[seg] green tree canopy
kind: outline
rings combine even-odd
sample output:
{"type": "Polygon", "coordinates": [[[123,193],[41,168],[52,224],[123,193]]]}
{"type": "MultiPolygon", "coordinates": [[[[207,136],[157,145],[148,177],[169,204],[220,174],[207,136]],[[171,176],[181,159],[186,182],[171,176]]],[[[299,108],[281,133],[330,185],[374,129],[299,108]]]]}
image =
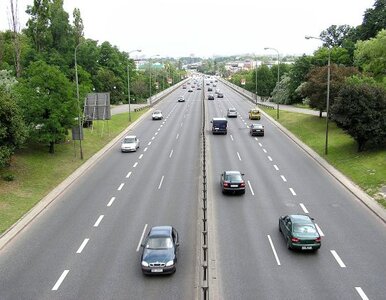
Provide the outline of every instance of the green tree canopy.
{"type": "Polygon", "coordinates": [[[358,146],[358,151],[363,151],[367,143],[371,143],[375,145],[384,145],[386,141],[386,90],[380,87],[370,84],[365,81],[359,83],[357,79],[352,81],[348,80],[346,84],[342,86],[339,94],[331,108],[331,117],[336,121],[337,125],[343,129],[354,138],[358,146]]]}

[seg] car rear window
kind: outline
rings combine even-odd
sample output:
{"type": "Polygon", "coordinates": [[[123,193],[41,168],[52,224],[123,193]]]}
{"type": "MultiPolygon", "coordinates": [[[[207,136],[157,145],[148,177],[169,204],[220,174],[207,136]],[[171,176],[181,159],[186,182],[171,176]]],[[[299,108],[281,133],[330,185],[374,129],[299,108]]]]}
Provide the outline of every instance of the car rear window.
{"type": "Polygon", "coordinates": [[[238,181],[242,180],[242,179],[241,175],[237,174],[227,174],[229,175],[225,175],[225,180],[234,181],[238,181]]]}
{"type": "Polygon", "coordinates": [[[124,141],[124,143],[134,143],[135,141],[135,139],[133,138],[125,138],[124,141]]]}
{"type": "Polygon", "coordinates": [[[146,245],[146,248],[151,249],[169,249],[173,247],[173,244],[171,238],[167,237],[152,237],[154,238],[149,238],[146,245]]]}
{"type": "Polygon", "coordinates": [[[308,234],[312,234],[316,233],[316,228],[311,224],[294,224],[293,228],[293,232],[295,233],[308,234]]]}

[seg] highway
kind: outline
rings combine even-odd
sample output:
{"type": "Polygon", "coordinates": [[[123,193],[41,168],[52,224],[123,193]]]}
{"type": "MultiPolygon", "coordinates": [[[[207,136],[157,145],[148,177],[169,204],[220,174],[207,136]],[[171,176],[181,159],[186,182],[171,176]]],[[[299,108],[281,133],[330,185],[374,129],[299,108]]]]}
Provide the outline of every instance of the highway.
{"type": "MultiPolygon", "coordinates": [[[[200,131],[202,119],[202,91],[189,92],[179,88],[153,107],[162,110],[165,119],[153,122],[149,113],[129,131],[139,137],[141,144],[137,152],[121,154],[119,142],[0,252],[0,299],[200,299],[199,221],[200,177],[200,131]],[[181,239],[176,273],[170,276],[143,276],[140,268],[141,238],[151,227],[157,225],[173,225],[178,231],[181,239]],[[186,103],[178,103],[176,98],[185,94],[186,103]]],[[[257,122],[265,125],[265,137],[250,137],[248,111],[254,105],[219,81],[218,86],[225,96],[221,99],[207,100],[207,86],[203,85],[206,110],[206,129],[208,160],[208,201],[213,202],[213,218],[209,219],[215,230],[214,242],[210,246],[215,247],[218,295],[208,292],[212,299],[385,299],[386,260],[384,254],[386,247],[386,226],[348,191],[264,116],[257,122]],[[279,215],[304,213],[314,217],[322,238],[322,247],[317,253],[305,253],[288,250],[278,228],[279,215]],[[225,170],[239,170],[246,174],[247,189],[245,195],[223,195],[219,184],[220,173],[225,170]],[[228,119],[228,135],[212,135],[210,118],[226,115],[227,107],[235,107],[239,114],[237,118],[228,119]]]]}
{"type": "Polygon", "coordinates": [[[367,299],[384,299],[386,294],[386,261],[383,256],[386,245],[386,237],[385,224],[379,220],[300,148],[264,117],[255,123],[262,123],[265,127],[265,137],[250,137],[248,126],[252,121],[248,120],[248,111],[253,105],[225,85],[219,84],[221,90],[224,94],[224,99],[207,100],[208,119],[207,123],[210,152],[211,193],[214,204],[217,252],[217,273],[219,285],[219,299],[367,299]],[[278,230],[278,219],[280,215],[293,214],[308,214],[314,218],[322,236],[322,247],[317,253],[304,253],[287,250],[284,239],[278,230]],[[219,186],[220,173],[225,170],[238,170],[244,173],[247,186],[246,195],[223,195],[219,186]],[[212,135],[209,131],[211,117],[225,116],[228,107],[235,107],[240,115],[236,118],[228,119],[228,135],[212,135]]]}

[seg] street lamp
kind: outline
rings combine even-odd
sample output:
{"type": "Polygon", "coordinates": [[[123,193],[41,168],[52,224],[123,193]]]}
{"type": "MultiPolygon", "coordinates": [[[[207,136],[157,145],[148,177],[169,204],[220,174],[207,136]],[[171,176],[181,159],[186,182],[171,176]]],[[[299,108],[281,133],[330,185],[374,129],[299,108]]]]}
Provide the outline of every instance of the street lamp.
{"type": "Polygon", "coordinates": [[[75,66],[76,87],[77,96],[78,112],[78,123],[79,137],[80,153],[80,157],[83,161],[82,139],[82,125],[80,109],[79,89],[78,77],[77,64],[77,51],[78,47],[83,43],[81,41],[75,48],[74,54],[75,66]]]}
{"type": "Polygon", "coordinates": [[[149,98],[150,105],[152,104],[151,101],[152,94],[151,89],[151,66],[152,62],[151,64],[151,59],[155,57],[159,57],[160,55],[158,54],[156,55],[155,55],[149,58],[149,84],[150,82],[149,87],[149,89],[150,93],[149,98]]]}
{"type": "MultiPolygon", "coordinates": [[[[273,50],[277,52],[277,63],[278,67],[277,72],[277,85],[279,84],[280,78],[280,65],[279,56],[279,52],[278,50],[274,48],[267,47],[263,49],[266,50],[273,50]]],[[[277,119],[279,119],[279,101],[277,98],[277,119]]]]}
{"type": "Polygon", "coordinates": [[[256,104],[257,106],[257,57],[255,60],[255,96],[256,98],[255,97],[256,104]]]}
{"type": "MultiPolygon", "coordinates": [[[[328,153],[328,139],[329,119],[329,108],[330,88],[330,79],[331,59],[331,49],[332,48],[328,47],[328,58],[327,77],[327,88],[326,107],[326,119],[325,148],[325,155],[329,154],[328,153]]],[[[310,36],[305,36],[306,39],[316,39],[326,43],[326,41],[324,39],[316,37],[310,36]]]]}
{"type": "MultiPolygon", "coordinates": [[[[131,107],[130,90],[130,77],[129,72],[130,64],[127,65],[128,82],[128,97],[129,113],[129,122],[131,122],[131,107]]],[[[139,52],[143,51],[140,49],[136,49],[138,50],[133,50],[128,52],[128,58],[130,58],[130,53],[139,52]]]]}

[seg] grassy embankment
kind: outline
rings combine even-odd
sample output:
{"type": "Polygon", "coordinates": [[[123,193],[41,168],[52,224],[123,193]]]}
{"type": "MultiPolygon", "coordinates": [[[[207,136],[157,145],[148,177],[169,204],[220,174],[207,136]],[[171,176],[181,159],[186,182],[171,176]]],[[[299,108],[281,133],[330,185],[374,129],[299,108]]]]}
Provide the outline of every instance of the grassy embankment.
{"type": "MultiPolygon", "coordinates": [[[[79,157],[79,144],[77,140],[74,150],[74,144],[72,140],[66,143],[55,145],[55,154],[49,154],[47,146],[28,145],[28,148],[20,150],[13,156],[11,167],[7,169],[0,170],[0,176],[7,174],[13,174],[16,180],[8,182],[0,179],[0,234],[6,230],[28,211],[57,185],[89,158],[102,148],[110,141],[128,126],[128,113],[113,115],[111,120],[107,122],[99,121],[94,122],[94,129],[84,129],[84,138],[82,145],[85,160],[81,161],[79,157]]],[[[132,120],[134,121],[147,110],[132,113],[132,120]]]]}
{"type": "MultiPolygon", "coordinates": [[[[334,122],[329,122],[328,156],[324,155],[326,122],[325,118],[297,113],[281,111],[279,122],[288,129],[330,163],[354,182],[386,208],[386,200],[381,198],[378,194],[382,186],[386,186],[386,149],[369,150],[362,152],[357,152],[357,144],[349,135],[344,133],[334,122]]],[[[268,109],[263,110],[272,117],[276,119],[276,110],[268,109]]]]}

